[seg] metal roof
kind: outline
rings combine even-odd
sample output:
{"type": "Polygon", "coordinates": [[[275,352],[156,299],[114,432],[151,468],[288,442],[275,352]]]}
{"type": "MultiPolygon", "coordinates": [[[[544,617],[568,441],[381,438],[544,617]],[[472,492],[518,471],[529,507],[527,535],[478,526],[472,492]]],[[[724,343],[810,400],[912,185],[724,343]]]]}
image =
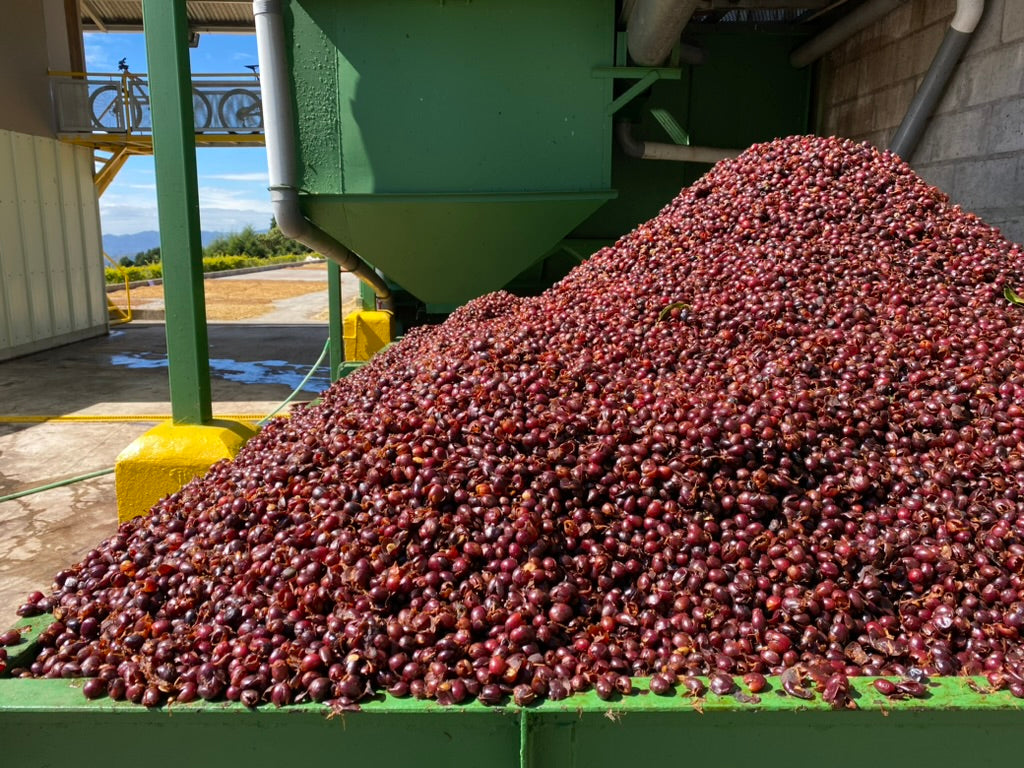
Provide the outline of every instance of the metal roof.
{"type": "MultiPolygon", "coordinates": [[[[196,32],[227,32],[254,33],[254,25],[251,0],[188,0],[186,6],[190,29],[196,32]]],[[[117,32],[142,31],[142,0],[79,0],[81,21],[85,31],[117,32]]]]}
{"type": "MultiPolygon", "coordinates": [[[[863,0],[700,0],[693,19],[697,23],[813,23],[818,26],[828,22],[862,4],[863,0]]],[[[226,32],[255,33],[251,0],[187,0],[186,4],[190,30],[197,32],[226,32]]],[[[142,0],[79,0],[81,18],[84,31],[102,31],[121,32],[142,30],[142,0]]],[[[620,19],[625,20],[636,0],[622,0],[620,19]]]]}

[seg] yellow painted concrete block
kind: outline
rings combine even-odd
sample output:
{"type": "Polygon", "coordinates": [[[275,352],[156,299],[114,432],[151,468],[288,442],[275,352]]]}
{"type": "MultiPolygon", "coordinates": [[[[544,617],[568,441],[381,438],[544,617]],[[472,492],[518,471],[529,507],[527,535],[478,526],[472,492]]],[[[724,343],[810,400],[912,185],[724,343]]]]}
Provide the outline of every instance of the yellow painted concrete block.
{"type": "Polygon", "coordinates": [[[343,336],[345,361],[366,361],[393,340],[393,315],[386,311],[360,311],[351,313],[344,318],[343,336]]]}
{"type": "Polygon", "coordinates": [[[115,467],[115,480],[119,524],[145,513],[164,496],[175,492],[196,476],[203,474],[217,461],[233,458],[248,439],[258,432],[256,428],[244,422],[221,420],[215,420],[207,425],[186,425],[163,422],[135,440],[118,455],[115,467]]]}

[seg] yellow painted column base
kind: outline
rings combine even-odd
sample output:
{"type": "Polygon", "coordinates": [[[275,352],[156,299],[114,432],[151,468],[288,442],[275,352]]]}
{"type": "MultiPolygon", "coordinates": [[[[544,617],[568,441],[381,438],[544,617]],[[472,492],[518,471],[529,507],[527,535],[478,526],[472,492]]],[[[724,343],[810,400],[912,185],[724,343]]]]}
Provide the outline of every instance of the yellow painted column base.
{"type": "Polygon", "coordinates": [[[189,425],[164,422],[143,434],[122,451],[117,458],[115,468],[115,481],[119,524],[147,512],[163,497],[177,491],[196,476],[203,474],[219,460],[233,458],[248,439],[258,432],[256,428],[244,422],[224,420],[215,420],[206,425],[189,425]]]}
{"type": "Polygon", "coordinates": [[[387,311],[372,311],[368,310],[351,313],[344,318],[343,327],[344,356],[346,361],[366,361],[392,341],[394,334],[394,323],[392,313],[387,311]]]}

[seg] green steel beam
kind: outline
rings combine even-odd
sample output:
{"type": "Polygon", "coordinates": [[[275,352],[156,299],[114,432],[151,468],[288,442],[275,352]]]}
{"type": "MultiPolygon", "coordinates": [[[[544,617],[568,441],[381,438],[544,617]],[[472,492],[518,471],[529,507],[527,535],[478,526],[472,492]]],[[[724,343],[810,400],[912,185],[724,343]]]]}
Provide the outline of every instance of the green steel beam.
{"type": "Polygon", "coordinates": [[[689,136],[676,120],[673,115],[663,108],[652,108],[650,113],[655,119],[676,145],[686,146],[690,144],[689,136]]]}
{"type": "Polygon", "coordinates": [[[341,266],[332,261],[328,261],[327,268],[329,314],[330,364],[330,375],[332,383],[340,378],[341,365],[344,361],[343,332],[343,298],[341,288],[341,266]]]}
{"type": "Polygon", "coordinates": [[[643,79],[649,77],[652,72],[660,79],[669,80],[679,80],[682,76],[682,68],[674,67],[643,67],[615,66],[613,67],[594,67],[591,71],[591,78],[614,79],[643,79]]]}
{"type": "Polygon", "coordinates": [[[636,97],[645,91],[660,78],[656,70],[651,70],[607,106],[605,110],[605,115],[612,115],[636,97]]]}
{"type": "Polygon", "coordinates": [[[170,394],[173,422],[181,424],[206,424],[212,420],[208,339],[206,326],[191,80],[188,41],[188,23],[185,0],[143,0],[143,17],[148,66],[161,253],[163,270],[170,394]]]}
{"type": "Polygon", "coordinates": [[[620,30],[616,32],[615,59],[615,63],[617,67],[625,67],[627,63],[628,39],[628,35],[626,30],[620,30]]]}

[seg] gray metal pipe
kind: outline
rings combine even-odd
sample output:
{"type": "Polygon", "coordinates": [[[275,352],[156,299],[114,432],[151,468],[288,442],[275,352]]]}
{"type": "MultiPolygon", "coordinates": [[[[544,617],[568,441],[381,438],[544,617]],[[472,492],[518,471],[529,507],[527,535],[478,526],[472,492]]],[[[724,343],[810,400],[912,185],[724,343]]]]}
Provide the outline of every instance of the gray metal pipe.
{"type": "Polygon", "coordinates": [[[648,160],[662,160],[713,164],[723,159],[734,157],[740,154],[740,150],[726,149],[703,146],[679,145],[665,143],[647,142],[637,138],[634,133],[634,124],[624,121],[615,123],[615,134],[620,147],[627,156],[648,160]]]}
{"type": "Polygon", "coordinates": [[[967,47],[984,10],[984,0],[958,0],[956,12],[948,30],[929,68],[889,146],[890,150],[905,160],[910,160],[944,91],[963,53],[967,47]]]}
{"type": "Polygon", "coordinates": [[[667,59],[674,45],[679,41],[682,31],[696,10],[699,3],[695,0],[637,0],[630,13],[627,28],[628,51],[635,64],[643,66],[658,66],[667,59]]]}
{"type": "Polygon", "coordinates": [[[857,33],[903,4],[907,0],[870,0],[841,18],[835,23],[793,51],[790,58],[791,64],[795,67],[800,68],[808,65],[835,48],[857,33]]]}
{"type": "Polygon", "coordinates": [[[707,60],[707,51],[700,45],[688,43],[681,43],[679,47],[679,63],[695,66],[704,64],[707,60]]]}
{"type": "Polygon", "coordinates": [[[264,128],[272,207],[277,223],[283,234],[298,241],[336,263],[372,288],[383,308],[390,308],[391,292],[386,282],[374,269],[341,243],[308,220],[301,211],[299,204],[298,179],[295,158],[295,132],[280,0],[253,0],[253,10],[257,43],[264,128]]]}

